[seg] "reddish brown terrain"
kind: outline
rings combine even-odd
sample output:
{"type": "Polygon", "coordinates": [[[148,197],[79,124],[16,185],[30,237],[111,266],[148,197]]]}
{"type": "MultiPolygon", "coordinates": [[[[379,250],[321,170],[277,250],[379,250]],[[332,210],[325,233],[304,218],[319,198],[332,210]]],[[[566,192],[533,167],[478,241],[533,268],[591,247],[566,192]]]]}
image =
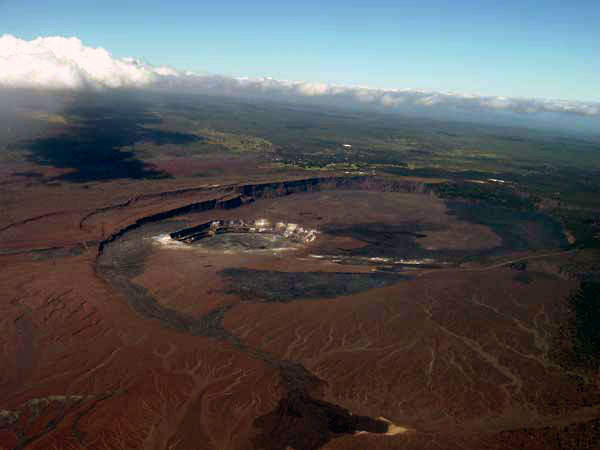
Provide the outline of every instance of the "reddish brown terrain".
{"type": "Polygon", "coordinates": [[[487,223],[475,205],[438,198],[430,186],[439,180],[335,174],[313,179],[296,172],[272,172],[246,160],[234,167],[230,161],[191,164],[175,160],[156,164],[177,177],[171,179],[47,185],[13,173],[31,169],[7,170],[2,189],[0,227],[0,362],[0,449],[286,450],[356,449],[600,449],[600,380],[560,363],[568,296],[577,284],[557,269],[572,257],[560,230],[552,233],[539,215],[493,216],[487,223]],[[190,243],[172,238],[169,233],[217,220],[253,224],[261,218],[317,231],[315,240],[289,243],[287,236],[259,231],[219,234],[190,243]],[[186,176],[218,167],[220,175],[195,184],[186,176]],[[252,173],[242,178],[238,173],[252,164],[252,173]]]}

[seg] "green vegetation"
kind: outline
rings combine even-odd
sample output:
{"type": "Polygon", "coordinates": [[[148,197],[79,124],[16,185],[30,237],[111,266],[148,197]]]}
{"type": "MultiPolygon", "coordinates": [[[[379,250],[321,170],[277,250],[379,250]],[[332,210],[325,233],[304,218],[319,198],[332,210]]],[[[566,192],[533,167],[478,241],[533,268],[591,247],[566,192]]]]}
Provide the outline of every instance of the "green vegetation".
{"type": "Polygon", "coordinates": [[[515,190],[502,184],[493,183],[487,183],[483,184],[470,182],[463,182],[446,183],[434,184],[431,186],[440,197],[450,199],[461,198],[473,201],[493,204],[519,210],[533,210],[539,199],[525,194],[521,194],[515,190]]]}
{"type": "Polygon", "coordinates": [[[29,114],[31,118],[36,120],[45,121],[51,124],[67,125],[67,121],[62,115],[58,114],[53,114],[45,112],[39,111],[34,111],[29,114]]]}
{"type": "Polygon", "coordinates": [[[570,233],[579,247],[594,248],[600,244],[600,138],[552,131],[417,118],[399,115],[311,106],[237,100],[204,96],[162,96],[157,94],[136,98],[113,96],[100,96],[82,105],[61,109],[59,114],[32,106],[16,115],[4,118],[5,126],[0,132],[0,162],[27,161],[32,140],[72,130],[80,133],[82,123],[117,129],[126,125],[118,139],[107,139],[107,144],[144,162],[165,158],[207,158],[250,154],[265,161],[261,166],[273,171],[295,169],[318,172],[329,171],[444,179],[449,181],[435,188],[445,198],[463,198],[476,202],[487,202],[521,210],[539,208],[560,222],[570,233]],[[489,179],[503,180],[504,184],[489,179]]]}
{"type": "Polygon", "coordinates": [[[211,145],[220,145],[224,147],[232,153],[261,152],[271,152],[273,144],[265,139],[249,135],[229,133],[205,128],[198,130],[195,134],[206,139],[206,144],[211,145]]]}

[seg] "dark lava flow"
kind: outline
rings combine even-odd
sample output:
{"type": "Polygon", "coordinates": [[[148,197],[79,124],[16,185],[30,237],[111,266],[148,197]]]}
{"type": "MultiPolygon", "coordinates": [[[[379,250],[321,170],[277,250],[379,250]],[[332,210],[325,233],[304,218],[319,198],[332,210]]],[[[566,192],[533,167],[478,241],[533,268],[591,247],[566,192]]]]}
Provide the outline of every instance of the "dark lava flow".
{"type": "Polygon", "coordinates": [[[118,266],[103,265],[101,262],[97,267],[100,274],[114,286],[125,294],[128,301],[135,311],[147,318],[159,320],[163,324],[184,333],[216,339],[227,343],[251,357],[259,359],[269,366],[279,370],[283,395],[274,411],[255,420],[254,425],[261,430],[254,443],[257,448],[280,450],[290,447],[299,450],[317,450],[334,437],[341,434],[352,434],[358,431],[366,431],[374,433],[386,433],[389,425],[384,421],[364,416],[356,416],[340,406],[319,399],[326,382],[313,375],[300,363],[279,358],[275,355],[247,345],[222,326],[223,315],[233,306],[218,307],[198,319],[162,305],[142,287],[132,282],[129,275],[123,275],[118,266]]]}
{"type": "Polygon", "coordinates": [[[490,228],[502,239],[502,244],[488,249],[474,250],[448,249],[438,249],[432,250],[422,247],[416,239],[427,236],[427,232],[443,230],[445,228],[438,224],[416,223],[408,222],[394,225],[377,223],[347,224],[331,224],[320,230],[328,235],[350,237],[366,244],[359,248],[345,250],[339,255],[349,258],[356,256],[361,257],[383,257],[409,259],[429,259],[454,263],[495,258],[517,250],[537,250],[562,247],[567,244],[560,224],[551,218],[539,212],[521,211],[495,205],[477,204],[453,200],[447,202],[449,213],[467,222],[480,224],[490,228]]]}
{"type": "MultiPolygon", "coordinates": [[[[219,307],[198,318],[160,304],[145,288],[134,283],[132,279],[143,271],[143,262],[150,251],[148,242],[141,239],[144,235],[143,230],[136,230],[133,234],[140,234],[129,241],[125,238],[106,246],[97,261],[96,272],[124,294],[130,306],[143,317],[157,320],[164,325],[184,333],[211,338],[227,343],[250,357],[258,359],[267,365],[279,371],[282,396],[275,410],[255,420],[254,425],[261,430],[253,443],[258,448],[270,450],[283,450],[289,447],[299,450],[317,450],[331,439],[342,434],[352,434],[358,431],[366,431],[374,433],[387,433],[389,424],[384,421],[365,416],[356,416],[346,409],[320,399],[327,383],[314,375],[298,362],[282,359],[268,352],[249,346],[223,326],[222,321],[225,314],[233,305],[219,307]],[[120,249],[119,242],[126,243],[120,249]]],[[[173,223],[154,224],[155,228],[173,227],[173,223]]]]}
{"type": "Polygon", "coordinates": [[[268,302],[288,302],[300,299],[327,299],[355,294],[375,288],[388,286],[409,278],[403,275],[377,272],[373,273],[316,272],[285,272],[237,268],[229,268],[220,272],[221,276],[230,282],[226,294],[235,294],[246,300],[260,300],[268,302]]]}
{"type": "MultiPolygon", "coordinates": [[[[132,244],[130,237],[148,228],[160,227],[172,230],[175,224],[163,220],[189,213],[221,208],[226,209],[239,207],[258,198],[279,197],[298,192],[329,189],[357,189],[399,192],[431,192],[430,185],[409,181],[387,180],[374,177],[336,177],[247,185],[231,188],[227,197],[195,203],[142,218],[115,233],[100,243],[96,267],[97,272],[125,295],[132,308],[144,317],[158,320],[164,325],[184,333],[212,338],[229,344],[251,357],[259,359],[269,366],[278,369],[283,393],[276,409],[270,413],[256,419],[255,424],[261,431],[254,441],[255,447],[270,450],[282,450],[289,447],[299,450],[316,450],[337,435],[366,431],[383,434],[389,430],[385,421],[362,416],[355,416],[341,407],[321,400],[323,388],[327,382],[318,378],[297,362],[281,359],[267,352],[249,346],[223,327],[222,321],[225,313],[234,306],[219,307],[198,319],[162,305],[144,289],[131,280],[143,270],[143,264],[149,244],[143,244],[138,235],[138,246],[132,244]],[[119,245],[129,239],[128,245],[119,245]]],[[[258,297],[268,301],[289,301],[301,298],[330,298],[388,284],[403,279],[395,274],[367,274],[367,279],[359,279],[350,274],[325,275],[312,273],[283,274],[279,272],[229,269],[221,273],[231,280],[231,291],[247,297],[258,297]]],[[[414,241],[421,229],[382,229],[382,241],[368,243],[367,253],[378,247],[390,249],[400,243],[404,251],[409,246],[418,251],[414,241]]],[[[507,238],[514,223],[508,215],[487,211],[493,216],[485,223],[507,238]]],[[[366,230],[364,225],[329,230],[330,234],[350,235],[367,240],[373,232],[371,225],[366,230]]],[[[454,213],[468,220],[476,221],[454,204],[454,213]]],[[[526,217],[536,222],[537,217],[526,217]]]]}

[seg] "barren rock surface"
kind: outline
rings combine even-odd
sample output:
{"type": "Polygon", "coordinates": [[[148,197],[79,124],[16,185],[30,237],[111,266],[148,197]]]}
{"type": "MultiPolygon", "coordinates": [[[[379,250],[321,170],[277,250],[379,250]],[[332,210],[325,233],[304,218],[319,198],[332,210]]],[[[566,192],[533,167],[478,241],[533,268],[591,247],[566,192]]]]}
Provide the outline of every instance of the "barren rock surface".
{"type": "Polygon", "coordinates": [[[560,365],[555,352],[565,315],[565,300],[576,283],[543,268],[570,256],[560,248],[564,238],[546,226],[545,218],[534,214],[511,215],[499,208],[473,219],[461,204],[436,198],[429,185],[419,180],[375,177],[265,178],[256,182],[235,181],[191,186],[168,180],[135,183],[126,191],[114,181],[88,189],[70,186],[25,193],[14,186],[6,190],[0,234],[0,335],[0,448],[13,449],[366,449],[424,449],[597,448],[600,387],[597,379],[560,365]],[[291,224],[316,232],[282,253],[261,242],[258,251],[245,251],[248,241],[211,245],[184,242],[162,246],[159,237],[202,224],[237,222],[270,231],[264,222],[291,224]],[[548,262],[529,270],[512,264],[532,257],[548,262]]]}

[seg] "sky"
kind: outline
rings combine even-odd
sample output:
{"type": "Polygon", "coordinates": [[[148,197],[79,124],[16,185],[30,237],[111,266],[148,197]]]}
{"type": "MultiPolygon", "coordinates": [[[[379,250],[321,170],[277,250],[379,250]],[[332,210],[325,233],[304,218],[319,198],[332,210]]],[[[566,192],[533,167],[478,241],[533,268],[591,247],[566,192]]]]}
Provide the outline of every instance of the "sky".
{"type": "Polygon", "coordinates": [[[0,33],[27,40],[42,36],[77,36],[86,46],[107,48],[116,58],[132,56],[152,64],[192,70],[198,73],[308,81],[375,88],[409,88],[442,92],[457,92],[488,96],[565,99],[592,102],[600,102],[600,2],[588,0],[561,1],[549,0],[493,0],[415,1],[281,1],[219,1],[183,0],[177,1],[131,0],[88,2],[77,0],[0,0],[0,33]]]}

